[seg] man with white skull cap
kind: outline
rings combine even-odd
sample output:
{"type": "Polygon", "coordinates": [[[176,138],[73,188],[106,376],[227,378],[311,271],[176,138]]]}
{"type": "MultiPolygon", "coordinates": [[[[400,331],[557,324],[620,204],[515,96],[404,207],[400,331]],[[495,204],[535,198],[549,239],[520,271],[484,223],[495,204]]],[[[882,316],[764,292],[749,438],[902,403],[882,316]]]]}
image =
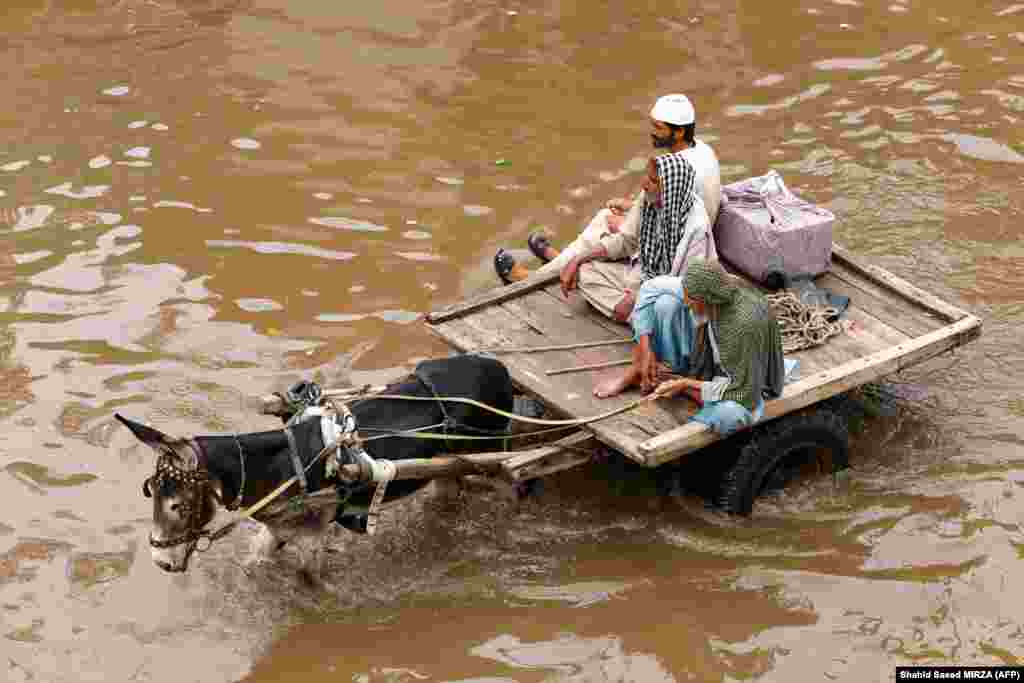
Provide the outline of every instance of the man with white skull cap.
{"type": "MultiPolygon", "coordinates": [[[[639,263],[634,262],[640,248],[639,234],[642,221],[645,194],[642,190],[634,199],[612,199],[597,214],[581,234],[560,253],[542,232],[529,235],[528,246],[537,257],[546,262],[537,272],[541,273],[560,272],[564,292],[578,287],[581,293],[594,307],[605,315],[622,322],[627,321],[644,275],[639,263]]],[[[654,148],[668,154],[678,155],[691,165],[696,176],[693,186],[695,200],[686,217],[686,234],[706,235],[704,257],[716,258],[711,230],[721,202],[721,184],[719,162],[712,148],[695,137],[695,110],[689,99],[684,94],[670,94],[659,98],[650,111],[651,141],[654,148]]],[[[529,275],[529,271],[501,248],[494,258],[496,271],[505,282],[521,280],[529,275]]],[[[686,254],[677,253],[672,274],[678,275],[685,264],[686,254]]]]}

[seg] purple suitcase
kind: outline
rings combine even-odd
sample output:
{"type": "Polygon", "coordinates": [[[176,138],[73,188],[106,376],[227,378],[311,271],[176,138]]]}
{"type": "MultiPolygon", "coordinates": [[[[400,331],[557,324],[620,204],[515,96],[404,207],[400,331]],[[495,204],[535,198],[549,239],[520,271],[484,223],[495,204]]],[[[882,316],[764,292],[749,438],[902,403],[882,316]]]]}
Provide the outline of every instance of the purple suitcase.
{"type": "Polygon", "coordinates": [[[713,230],[719,256],[755,280],[763,284],[775,279],[771,274],[779,273],[789,277],[814,276],[828,271],[830,267],[834,214],[797,197],[787,188],[777,172],[772,171],[765,175],[744,180],[723,187],[723,202],[713,230]]]}

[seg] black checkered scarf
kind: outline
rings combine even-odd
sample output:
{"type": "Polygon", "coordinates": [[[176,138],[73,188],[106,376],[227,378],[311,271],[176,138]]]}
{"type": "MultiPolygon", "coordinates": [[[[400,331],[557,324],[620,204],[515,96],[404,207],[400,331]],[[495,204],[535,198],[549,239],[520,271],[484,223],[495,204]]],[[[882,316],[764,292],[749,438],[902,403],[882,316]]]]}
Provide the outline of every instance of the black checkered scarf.
{"type": "Polygon", "coordinates": [[[695,171],[691,164],[679,152],[655,157],[661,188],[661,208],[650,201],[645,201],[639,232],[640,251],[639,255],[645,279],[670,274],[677,246],[684,235],[687,218],[694,202],[695,171]]]}

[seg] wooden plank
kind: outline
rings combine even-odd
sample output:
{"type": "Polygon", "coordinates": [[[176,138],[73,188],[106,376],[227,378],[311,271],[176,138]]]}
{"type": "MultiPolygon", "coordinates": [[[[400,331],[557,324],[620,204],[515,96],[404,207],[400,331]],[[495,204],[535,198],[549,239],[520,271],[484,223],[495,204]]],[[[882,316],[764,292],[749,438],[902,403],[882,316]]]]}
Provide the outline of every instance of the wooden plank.
{"type": "Polygon", "coordinates": [[[799,372],[801,376],[806,376],[827,369],[831,366],[829,357],[819,352],[815,353],[818,347],[811,349],[806,349],[795,353],[785,354],[786,358],[796,358],[799,362],[799,372]]]}
{"type": "MultiPolygon", "coordinates": [[[[592,387],[585,377],[578,376],[550,378],[546,371],[552,367],[563,367],[578,363],[574,350],[566,350],[536,354],[516,354],[504,360],[507,367],[520,367],[533,376],[539,376],[544,382],[534,386],[539,396],[541,387],[552,393],[563,394],[566,412],[575,416],[598,413],[609,408],[600,409],[594,405],[591,396],[592,387]]],[[[486,311],[488,316],[486,324],[480,321],[481,312],[463,318],[464,322],[486,333],[500,331],[510,337],[518,344],[536,334],[535,330],[528,327],[514,315],[500,307],[492,307],[486,311]]],[[[563,322],[538,314],[538,318],[542,317],[550,336],[536,337],[550,341],[569,338],[582,339],[594,339],[575,329],[565,330],[563,322]],[[561,327],[553,328],[555,322],[561,327]]]]}
{"type": "MultiPolygon", "coordinates": [[[[618,417],[617,429],[628,430],[634,434],[645,433],[650,437],[675,428],[684,422],[695,412],[695,408],[679,404],[664,404],[648,403],[636,410],[618,417]]],[[[608,335],[631,334],[631,329],[628,325],[611,320],[585,303],[580,309],[573,311],[575,315],[582,317],[597,335],[602,328],[608,335]]],[[[542,291],[560,307],[569,307],[558,286],[549,286],[542,291]]],[[[594,362],[598,359],[615,358],[610,354],[606,353],[599,357],[595,354],[589,361],[594,362]]],[[[639,390],[633,389],[622,395],[635,398],[640,396],[639,390]]],[[[535,305],[544,306],[538,295],[534,294],[535,305]]],[[[603,378],[601,373],[593,378],[595,384],[603,378]]],[[[632,346],[628,353],[632,356],[632,346]]],[[[629,454],[636,460],[635,454],[629,454]]]]}
{"type": "MultiPolygon", "coordinates": [[[[767,403],[763,420],[773,419],[911,366],[966,343],[980,336],[982,321],[970,314],[953,324],[902,344],[808,377],[785,387],[782,397],[767,403]]],[[[654,466],[674,459],[715,442],[719,437],[704,425],[691,422],[677,429],[653,438],[637,447],[648,466],[654,466]]]]}
{"type": "Polygon", "coordinates": [[[558,279],[560,275],[558,271],[544,275],[534,275],[522,281],[482,292],[467,299],[426,315],[427,322],[436,324],[466,315],[491,305],[514,299],[524,294],[545,286],[558,279]]]}
{"type": "MultiPolygon", "coordinates": [[[[396,470],[394,480],[412,480],[459,476],[484,473],[490,476],[502,476],[513,482],[523,481],[570,468],[590,461],[590,454],[579,450],[593,444],[594,438],[590,433],[578,433],[552,444],[523,451],[474,453],[425,459],[392,460],[396,470]]],[[[254,515],[261,521],[282,522],[292,517],[304,515],[308,509],[338,504],[337,492],[331,487],[311,493],[297,507],[290,498],[273,502],[264,510],[254,515]]],[[[367,480],[367,474],[356,463],[341,466],[343,477],[352,482],[367,480]]]]}
{"type": "Polygon", "coordinates": [[[577,325],[588,333],[588,338],[599,339],[616,339],[632,336],[629,326],[605,319],[608,325],[601,324],[602,316],[588,306],[580,303],[569,304],[558,292],[558,288],[548,288],[531,294],[523,303],[548,319],[557,319],[577,325]]]}
{"type": "Polygon", "coordinates": [[[506,346],[524,346],[549,342],[551,338],[534,326],[530,326],[524,321],[510,314],[498,304],[463,316],[463,320],[500,344],[506,346]]]}
{"type": "Polygon", "coordinates": [[[844,319],[844,331],[821,345],[785,355],[789,358],[797,358],[800,362],[800,375],[806,376],[841,365],[850,361],[908,341],[910,337],[898,330],[894,329],[865,311],[851,304],[844,319]]]}
{"type": "MultiPolygon", "coordinates": [[[[502,474],[502,463],[511,456],[508,452],[465,454],[457,457],[448,456],[426,459],[413,459],[392,461],[396,469],[395,480],[426,479],[455,476],[484,472],[495,475],[502,474]]],[[[338,494],[334,488],[330,487],[311,493],[304,498],[301,505],[296,505],[294,500],[290,498],[276,500],[254,516],[258,521],[279,523],[294,517],[304,515],[309,509],[338,504],[338,494]]],[[[363,480],[367,475],[355,464],[342,465],[343,476],[353,482],[363,480]]],[[[541,451],[559,451],[560,449],[548,447],[532,450],[541,451]]],[[[521,454],[533,453],[525,451],[521,454]]]]}
{"type": "MultiPolygon", "coordinates": [[[[631,337],[619,340],[615,340],[584,342],[565,344],[560,344],[541,346],[519,347],[497,347],[489,349],[478,350],[480,351],[496,354],[505,353],[535,353],[557,351],[569,351],[584,348],[602,347],[619,345],[632,344],[633,340],[631,337]]],[[[502,304],[508,310],[508,304],[502,304]]]]}
{"type": "Polygon", "coordinates": [[[504,476],[514,482],[525,481],[568,469],[590,461],[592,455],[589,451],[596,447],[597,441],[590,432],[581,432],[557,441],[548,447],[523,451],[501,463],[504,476]]]}
{"type": "MultiPolygon", "coordinates": [[[[695,412],[695,406],[680,402],[667,404],[663,402],[643,404],[634,410],[601,423],[608,430],[616,434],[631,437],[630,448],[617,447],[623,454],[644,465],[644,459],[636,449],[637,445],[659,434],[676,428],[695,412]]],[[[600,335],[619,336],[629,331],[628,326],[609,319],[588,306],[573,311],[556,287],[548,287],[543,291],[549,298],[545,301],[538,292],[530,295],[531,307],[546,313],[548,318],[565,309],[572,310],[573,318],[587,330],[587,337],[600,335]]],[[[602,360],[620,358],[632,353],[632,349],[602,349],[603,353],[576,354],[591,362],[598,362],[602,360]]],[[[634,400],[640,397],[639,391],[631,390],[614,399],[594,399],[595,410],[612,400],[634,400]]],[[[607,445],[615,445],[602,437],[602,431],[594,430],[607,445]]],[[[596,383],[601,375],[592,377],[591,384],[596,383]]]]}
{"type": "MultiPolygon", "coordinates": [[[[593,381],[584,375],[549,377],[544,373],[549,363],[561,364],[564,358],[573,358],[575,354],[569,350],[549,353],[517,355],[504,361],[514,383],[523,390],[535,396],[550,408],[565,416],[577,418],[600,414],[624,406],[636,398],[626,395],[598,402],[592,397],[593,381]]],[[[494,339],[494,335],[512,336],[515,344],[523,337],[515,337],[514,327],[521,325],[520,333],[527,329],[507,311],[493,308],[462,317],[457,322],[466,326],[470,336],[480,340],[494,339]],[[481,318],[486,312],[486,322],[481,318]]],[[[633,458],[638,444],[659,432],[638,430],[631,422],[613,417],[588,426],[603,442],[633,458]]],[[[543,315],[550,312],[541,310],[538,314],[550,329],[556,321],[560,327],[556,331],[562,339],[564,334],[591,339],[594,329],[581,332],[575,325],[579,320],[574,321],[569,331],[564,328],[561,315],[543,315]]],[[[539,294],[527,294],[525,306],[539,294]]],[[[457,321],[450,321],[447,326],[454,325],[457,321]]]]}
{"type": "MultiPolygon", "coordinates": [[[[688,420],[697,410],[695,404],[683,402],[663,402],[646,404],[636,411],[623,415],[620,419],[631,424],[636,428],[654,435],[677,427],[688,420]]],[[[605,329],[609,334],[631,333],[631,327],[608,318],[588,305],[579,314],[596,327],[605,329]]],[[[543,290],[550,298],[563,306],[567,306],[558,287],[550,286],[543,290]]],[[[632,390],[625,395],[636,397],[640,395],[637,390],[632,390]]],[[[534,293],[533,297],[540,298],[534,293]]]]}
{"type": "Polygon", "coordinates": [[[633,359],[628,358],[598,363],[592,363],[555,369],[547,370],[546,375],[551,376],[579,372],[583,372],[610,368],[613,367],[622,367],[633,364],[633,359]]]}
{"type": "MultiPolygon", "coordinates": [[[[636,411],[621,419],[646,432],[655,434],[677,427],[685,418],[685,414],[681,417],[672,410],[651,402],[641,411],[636,411]]],[[[580,310],[572,311],[574,329],[584,330],[587,339],[605,336],[616,338],[628,332],[629,327],[606,318],[588,306],[580,310]]],[[[550,288],[545,291],[547,300],[538,292],[530,295],[530,308],[543,314],[546,320],[560,316],[564,317],[564,310],[572,310],[558,292],[550,288]]],[[[616,347],[593,350],[589,352],[578,351],[576,355],[585,363],[594,363],[628,359],[632,354],[632,347],[616,347]]],[[[584,375],[592,387],[606,374],[595,371],[584,375]]],[[[599,412],[608,402],[620,399],[595,399],[592,399],[593,412],[599,412]]],[[[621,395],[626,399],[635,399],[641,395],[635,389],[621,395]]]]}
{"type": "MultiPolygon", "coordinates": [[[[648,433],[648,437],[641,439],[641,443],[646,441],[650,438],[677,428],[688,420],[698,409],[694,401],[687,400],[678,401],[652,401],[643,404],[636,409],[620,416],[621,420],[630,424],[637,430],[648,433]]],[[[640,392],[633,390],[631,396],[640,397],[640,392]]]]}
{"type": "Polygon", "coordinates": [[[639,450],[639,445],[652,437],[650,434],[639,429],[633,424],[624,420],[620,416],[587,426],[589,430],[593,432],[598,439],[621,454],[643,465],[647,465],[645,456],[639,450]]]}
{"type": "Polygon", "coordinates": [[[881,320],[905,334],[914,337],[933,331],[944,325],[945,321],[909,301],[889,294],[863,277],[837,264],[831,272],[820,276],[814,284],[835,294],[849,297],[851,301],[851,309],[860,309],[881,320]]]}
{"type": "Polygon", "coordinates": [[[581,431],[562,438],[549,444],[542,448],[538,448],[527,451],[519,451],[514,453],[506,453],[506,457],[501,464],[503,470],[510,473],[533,462],[544,455],[540,451],[559,448],[583,448],[593,445],[594,438],[592,434],[581,431]]]}
{"type": "Polygon", "coordinates": [[[459,322],[447,322],[435,325],[429,325],[428,330],[459,351],[464,352],[472,352],[479,348],[485,348],[485,344],[473,336],[466,333],[465,326],[459,322]]]}
{"type": "MultiPolygon", "coordinates": [[[[880,341],[871,331],[872,322],[865,315],[863,311],[852,310],[844,323],[844,329],[838,334],[819,346],[811,348],[811,352],[822,357],[824,369],[828,369],[839,366],[856,359],[867,356],[891,345],[880,341]]],[[[907,340],[906,336],[902,334],[902,340],[907,340]]]]}
{"type": "Polygon", "coordinates": [[[882,268],[865,263],[844,248],[840,244],[833,243],[832,257],[834,262],[838,260],[840,264],[872,280],[890,291],[923,307],[934,313],[947,322],[953,322],[970,315],[965,311],[960,309],[896,276],[882,268]]]}
{"type": "Polygon", "coordinates": [[[533,331],[552,338],[552,340],[559,339],[558,335],[552,333],[551,329],[547,322],[534,315],[534,313],[522,304],[523,299],[504,302],[499,306],[514,318],[520,321],[533,331]]]}
{"type": "MultiPolygon", "coordinates": [[[[531,292],[517,303],[543,321],[549,333],[560,339],[614,339],[622,336],[624,327],[609,329],[599,325],[585,313],[576,312],[563,298],[548,296],[541,292],[531,292]]],[[[593,372],[553,377],[547,376],[549,386],[557,387],[553,393],[545,394],[537,388],[524,387],[546,404],[575,417],[600,414],[623,406],[640,396],[630,393],[609,399],[595,399],[592,394],[596,379],[593,372]],[[560,400],[560,396],[571,400],[572,406],[560,400]]],[[[650,426],[651,419],[637,419],[638,408],[629,413],[612,417],[588,427],[603,442],[629,457],[637,459],[636,446],[660,432],[658,428],[650,426]]],[[[628,358],[631,354],[631,347],[618,345],[572,350],[571,357],[577,361],[598,362],[603,360],[628,358]]],[[[544,353],[542,359],[533,359],[546,370],[561,367],[564,359],[571,356],[568,352],[560,357],[544,353]]]]}
{"type": "Polygon", "coordinates": [[[565,449],[561,449],[507,476],[514,482],[521,482],[546,476],[586,464],[591,461],[591,455],[584,453],[565,449]]]}
{"type": "Polygon", "coordinates": [[[859,307],[853,307],[846,319],[853,324],[843,333],[858,340],[873,353],[888,347],[904,343],[918,335],[909,335],[898,329],[888,324],[888,322],[859,307]]]}
{"type": "MultiPolygon", "coordinates": [[[[543,319],[554,337],[562,341],[573,340],[601,340],[620,339],[626,335],[624,329],[614,333],[594,324],[582,314],[572,309],[566,302],[554,299],[541,292],[533,292],[521,301],[522,307],[530,310],[537,317],[543,319]]],[[[545,371],[591,363],[628,359],[631,355],[631,347],[627,344],[573,350],[563,356],[544,355],[543,360],[545,371]]],[[[598,404],[608,405],[603,401],[598,401],[592,397],[595,373],[584,373],[567,379],[572,380],[575,391],[586,395],[592,407],[585,409],[594,412],[606,409],[598,404]]]]}
{"type": "MultiPolygon", "coordinates": [[[[581,307],[580,315],[584,316],[588,320],[601,327],[615,334],[632,334],[632,330],[630,324],[620,323],[605,316],[588,304],[581,307]]],[[[561,293],[560,286],[548,286],[542,290],[550,297],[561,304],[568,307],[569,305],[565,300],[561,293]]],[[[577,296],[582,299],[582,296],[577,294],[577,296]]]]}
{"type": "MultiPolygon", "coordinates": [[[[855,343],[845,337],[847,333],[843,332],[831,338],[823,344],[801,351],[801,358],[807,358],[815,368],[826,369],[845,363],[858,355],[855,351],[851,350],[851,344],[855,343]]],[[[805,377],[810,368],[802,373],[805,377]]]]}
{"type": "MultiPolygon", "coordinates": [[[[573,359],[570,351],[561,351],[541,354],[516,354],[503,359],[515,383],[523,389],[541,399],[544,403],[564,416],[575,417],[577,413],[570,401],[552,401],[549,397],[571,386],[573,382],[558,381],[545,375],[545,357],[554,356],[559,359],[573,359]]],[[[512,344],[522,344],[524,339],[532,335],[537,339],[550,340],[530,330],[507,329],[516,323],[506,319],[507,312],[489,309],[485,318],[478,312],[443,324],[444,331],[461,342],[458,347],[480,348],[497,343],[508,345],[510,336],[512,344]]]]}

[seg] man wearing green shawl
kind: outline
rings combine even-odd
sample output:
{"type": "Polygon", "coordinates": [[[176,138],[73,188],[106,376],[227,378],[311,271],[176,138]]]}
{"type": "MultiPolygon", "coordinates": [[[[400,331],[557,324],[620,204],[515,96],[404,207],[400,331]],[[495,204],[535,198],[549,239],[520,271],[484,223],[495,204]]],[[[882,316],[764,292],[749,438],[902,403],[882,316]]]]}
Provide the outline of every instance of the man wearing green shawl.
{"type": "Polygon", "coordinates": [[[634,362],[624,375],[598,386],[594,393],[599,397],[612,396],[636,384],[646,391],[653,389],[657,397],[671,397],[684,393],[703,406],[691,419],[704,423],[723,434],[751,425],[763,416],[764,398],[775,398],[781,395],[784,377],[781,337],[777,322],[764,297],[724,271],[717,261],[694,258],[689,265],[684,279],[664,277],[648,280],[642,287],[632,319],[638,342],[634,355],[634,362]],[[671,372],[686,375],[663,381],[654,388],[663,365],[671,372]]]}

